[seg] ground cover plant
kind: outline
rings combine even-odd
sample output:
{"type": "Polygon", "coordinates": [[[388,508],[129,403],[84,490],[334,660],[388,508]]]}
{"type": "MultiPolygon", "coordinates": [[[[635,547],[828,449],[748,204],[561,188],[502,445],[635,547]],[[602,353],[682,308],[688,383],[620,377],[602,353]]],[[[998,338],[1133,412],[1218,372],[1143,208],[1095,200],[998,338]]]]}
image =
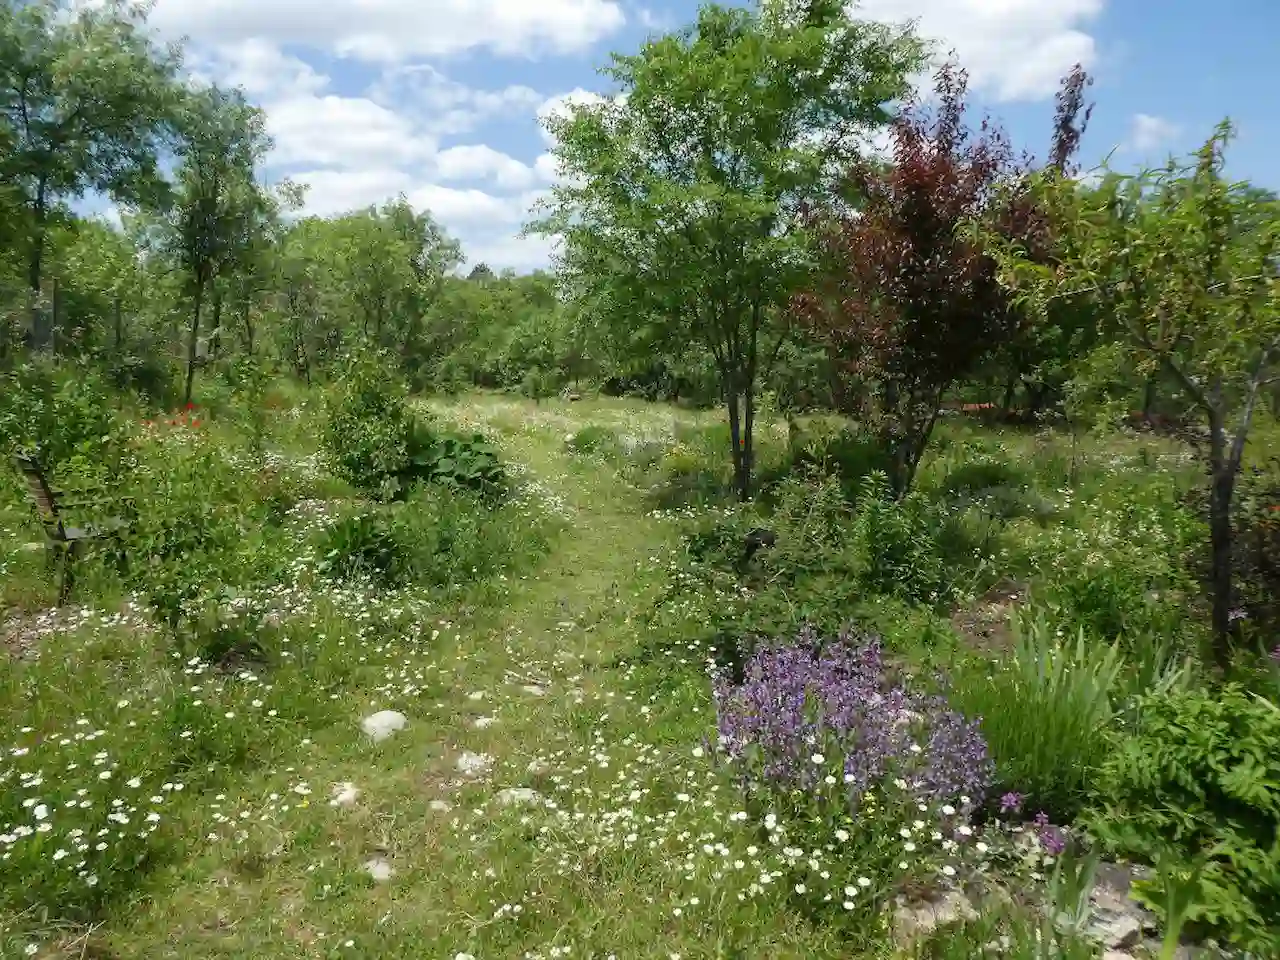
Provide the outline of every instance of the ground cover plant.
{"type": "Polygon", "coordinates": [[[555,272],[460,271],[462,247],[405,197],[335,216],[304,216],[304,190],[264,175],[271,125],[243,91],[206,85],[148,34],[146,10],[42,1],[0,8],[0,684],[0,957],[86,957],[797,958],[834,960],[1269,957],[1280,951],[1276,756],[1280,756],[1280,481],[1276,476],[1280,206],[1268,192],[1225,178],[1225,126],[1191,159],[1151,173],[1083,175],[1071,165],[1092,112],[1082,68],[1062,80],[1047,161],[1020,160],[999,127],[970,115],[961,64],[933,73],[934,96],[909,97],[927,50],[911,29],[865,21],[833,2],[702,8],[695,22],[613,60],[620,95],[569,107],[547,120],[560,180],[530,229],[560,236],[555,272]],[[57,493],[60,526],[7,460],[32,455],[57,493]],[[125,205],[119,229],[71,208],[94,189],[125,205]],[[74,575],[62,604],[57,573],[64,550],[74,575]],[[887,133],[894,149],[874,158],[861,145],[887,133]]]}

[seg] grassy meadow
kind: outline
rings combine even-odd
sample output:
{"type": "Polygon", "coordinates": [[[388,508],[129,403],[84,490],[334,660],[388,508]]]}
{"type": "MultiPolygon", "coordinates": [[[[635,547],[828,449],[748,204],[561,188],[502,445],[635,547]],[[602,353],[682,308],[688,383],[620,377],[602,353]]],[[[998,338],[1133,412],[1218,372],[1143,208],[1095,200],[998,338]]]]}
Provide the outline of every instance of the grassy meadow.
{"type": "MultiPolygon", "coordinates": [[[[911,497],[897,505],[882,499],[824,420],[807,421],[790,444],[785,422],[760,425],[763,496],[746,506],[725,498],[724,427],[713,415],[626,400],[524,401],[493,394],[410,402],[417,413],[492,442],[513,479],[499,503],[430,483],[414,487],[379,534],[365,537],[357,520],[388,511],[327,469],[317,397],[297,391],[273,396],[270,417],[253,432],[228,411],[129,425],[120,457],[138,513],[121,551],[92,550],[80,564],[71,605],[50,610],[56,591],[16,475],[6,477],[0,516],[7,656],[0,695],[4,732],[0,944],[5,957],[786,957],[961,956],[1000,936],[1011,950],[1045,949],[1037,915],[1015,897],[907,945],[892,932],[886,876],[858,863],[900,858],[923,876],[952,877],[956,867],[1018,883],[1048,884],[1054,857],[1017,839],[1035,826],[988,820],[977,862],[916,822],[852,857],[798,814],[762,807],[718,747],[713,680],[743,669],[746,636],[791,636],[805,623],[877,633],[894,674],[945,687],[953,705],[980,721],[995,763],[991,791],[1016,790],[1055,824],[1071,824],[1085,805],[1127,706],[1158,684],[1193,683],[1197,595],[1184,560],[1200,531],[1180,499],[1197,478],[1186,453],[1170,442],[1135,436],[1076,437],[948,419],[911,497]],[[1067,650],[1057,686],[1018,683],[1019,642],[1067,650]],[[777,541],[743,566],[734,556],[744,531],[763,523],[777,541]],[[384,709],[400,712],[408,724],[380,741],[361,731],[361,720],[384,709]],[[403,555],[401,564],[342,565],[379,549],[403,555]]],[[[1052,931],[1055,955],[1093,956],[1090,944],[1052,931]]]]}

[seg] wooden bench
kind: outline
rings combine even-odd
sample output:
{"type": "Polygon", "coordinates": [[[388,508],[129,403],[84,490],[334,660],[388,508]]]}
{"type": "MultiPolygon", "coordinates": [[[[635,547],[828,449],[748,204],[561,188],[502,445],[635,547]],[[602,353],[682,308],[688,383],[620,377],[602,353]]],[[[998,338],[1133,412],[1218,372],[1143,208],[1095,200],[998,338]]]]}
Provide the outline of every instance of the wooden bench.
{"type": "Polygon", "coordinates": [[[51,487],[38,461],[31,455],[19,452],[14,454],[14,461],[25,480],[30,498],[46,534],[48,551],[56,555],[59,568],[59,606],[63,605],[69,597],[72,585],[72,562],[81,543],[115,535],[130,524],[127,520],[115,516],[92,525],[80,526],[68,526],[64,521],[62,510],[101,506],[107,503],[131,503],[133,498],[108,495],[88,486],[70,492],[85,499],[67,499],[67,492],[51,487]]]}

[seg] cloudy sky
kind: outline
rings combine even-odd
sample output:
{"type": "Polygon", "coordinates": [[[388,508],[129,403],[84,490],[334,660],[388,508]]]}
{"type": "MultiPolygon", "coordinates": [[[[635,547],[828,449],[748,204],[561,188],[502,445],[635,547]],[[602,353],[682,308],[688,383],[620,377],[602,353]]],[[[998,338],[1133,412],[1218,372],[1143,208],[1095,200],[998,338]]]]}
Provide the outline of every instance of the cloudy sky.
{"type": "MultiPolygon", "coordinates": [[[[308,213],[328,214],[368,205],[404,192],[415,206],[428,208],[463,244],[468,260],[525,271],[548,263],[545,242],[516,236],[530,206],[554,175],[538,117],[573,95],[608,89],[596,72],[612,50],[634,52],[647,35],[692,21],[698,0],[654,0],[647,6],[627,0],[157,0],[150,22],[164,37],[187,37],[188,65],[207,78],[240,85],[266,110],[275,145],[268,172],[309,184],[308,213]]],[[[858,15],[893,21],[916,19],[921,33],[936,39],[968,68],[980,106],[1004,123],[1015,144],[1044,155],[1058,78],[1079,60],[1098,78],[1091,94],[1098,104],[1082,154],[1091,165],[1111,153],[1113,166],[1128,168],[1191,149],[1228,113],[1241,131],[1229,159],[1232,174],[1280,189],[1280,134],[1273,117],[1280,77],[1280,4],[1273,0],[1220,0],[1212,4],[1182,0],[863,0],[858,15]]]]}

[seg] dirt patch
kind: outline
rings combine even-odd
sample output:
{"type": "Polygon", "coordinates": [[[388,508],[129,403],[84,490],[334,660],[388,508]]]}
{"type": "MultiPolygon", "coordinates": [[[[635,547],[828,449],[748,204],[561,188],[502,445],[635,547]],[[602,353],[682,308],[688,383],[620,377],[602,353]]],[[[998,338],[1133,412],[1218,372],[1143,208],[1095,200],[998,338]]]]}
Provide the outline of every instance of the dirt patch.
{"type": "Polygon", "coordinates": [[[1027,598],[1028,590],[1027,585],[1006,579],[1001,581],[987,591],[972,604],[954,612],[951,618],[952,625],[963,640],[976,650],[986,653],[997,653],[1012,650],[1014,642],[1012,623],[1014,613],[1018,605],[1027,598]]]}

